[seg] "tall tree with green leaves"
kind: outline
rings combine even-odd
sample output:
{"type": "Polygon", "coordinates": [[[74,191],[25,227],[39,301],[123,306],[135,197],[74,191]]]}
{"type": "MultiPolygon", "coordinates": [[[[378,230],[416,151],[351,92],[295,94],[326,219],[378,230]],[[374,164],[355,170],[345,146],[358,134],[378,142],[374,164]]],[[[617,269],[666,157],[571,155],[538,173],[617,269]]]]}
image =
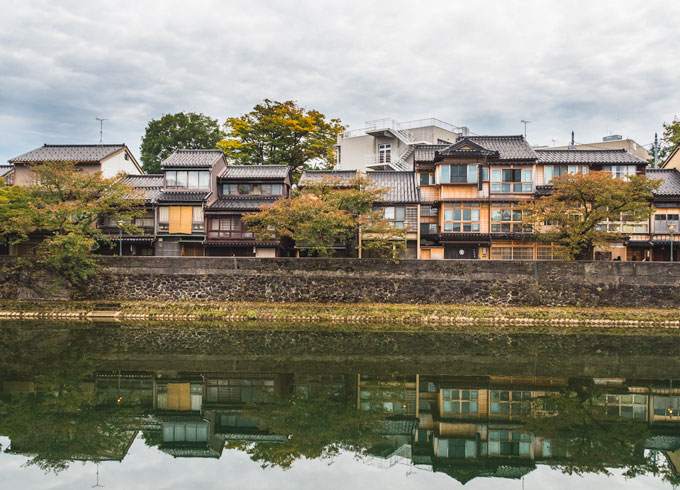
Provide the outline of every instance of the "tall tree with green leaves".
{"type": "Polygon", "coordinates": [[[612,241],[622,241],[623,235],[608,232],[603,222],[624,220],[633,223],[647,220],[653,210],[651,206],[652,193],[660,182],[649,180],[642,176],[631,176],[624,179],[613,178],[609,172],[593,172],[588,174],[568,175],[554,178],[552,194],[526,204],[523,214],[524,225],[532,227],[537,238],[542,241],[557,243],[565,248],[570,258],[585,259],[591,258],[593,250],[596,246],[605,246],[612,241]]]}
{"type": "Polygon", "coordinates": [[[670,123],[663,123],[664,131],[661,138],[662,145],[659,151],[659,158],[662,163],[672,150],[680,144],[680,121],[676,115],[670,123]]]}
{"type": "Polygon", "coordinates": [[[178,149],[213,149],[226,136],[220,128],[218,121],[202,114],[180,112],[175,114],[167,114],[156,120],[151,120],[146,127],[145,134],[142,139],[141,150],[142,167],[146,173],[160,173],[160,163],[178,149]]]}
{"type": "Polygon", "coordinates": [[[71,283],[79,283],[95,273],[96,265],[92,253],[101,243],[111,241],[95,225],[99,219],[106,218],[121,222],[123,231],[127,233],[140,231],[131,223],[143,213],[143,202],[136,194],[132,187],[121,182],[119,177],[103,178],[100,173],[91,174],[77,169],[74,163],[64,162],[47,162],[32,166],[39,184],[31,187],[0,186],[0,236],[11,244],[17,244],[28,241],[31,237],[40,236],[41,240],[35,249],[35,256],[25,257],[25,262],[57,273],[71,283]]]}
{"type": "Polygon", "coordinates": [[[305,168],[331,168],[335,161],[335,148],[338,134],[345,129],[339,118],[327,119],[325,115],[316,110],[308,110],[293,101],[278,102],[266,99],[261,103],[256,105],[250,112],[239,117],[231,117],[226,120],[225,127],[227,135],[225,139],[219,142],[218,147],[224,151],[226,157],[238,164],[249,165],[281,164],[292,166],[295,178],[299,176],[305,168]]]}

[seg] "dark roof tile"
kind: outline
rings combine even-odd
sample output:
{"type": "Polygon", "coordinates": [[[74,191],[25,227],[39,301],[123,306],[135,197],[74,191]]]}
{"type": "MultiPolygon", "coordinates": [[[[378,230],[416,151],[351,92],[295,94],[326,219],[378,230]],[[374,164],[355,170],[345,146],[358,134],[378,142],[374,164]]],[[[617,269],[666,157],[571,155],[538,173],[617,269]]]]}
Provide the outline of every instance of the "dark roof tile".
{"type": "Polygon", "coordinates": [[[8,160],[11,163],[49,162],[56,161],[91,162],[98,162],[107,157],[125,148],[125,144],[97,145],[46,145],[8,160]]]}
{"type": "Polygon", "coordinates": [[[488,150],[495,151],[499,153],[499,159],[508,161],[515,160],[535,160],[537,157],[536,153],[522,135],[516,136],[476,136],[458,137],[457,142],[459,142],[466,139],[488,150]]]}
{"type": "Polygon", "coordinates": [[[222,178],[227,179],[285,179],[292,168],[286,165],[235,165],[233,166],[227,166],[223,173],[219,176],[222,178]]]}
{"type": "Polygon", "coordinates": [[[167,191],[159,193],[161,194],[155,199],[159,202],[203,202],[210,193],[205,191],[167,191]]]}
{"type": "Polygon", "coordinates": [[[654,192],[654,196],[680,196],[680,172],[676,169],[647,169],[646,175],[649,179],[662,180],[659,189],[654,192]]]}
{"type": "Polygon", "coordinates": [[[644,160],[628,152],[624,149],[598,150],[584,150],[576,149],[570,150],[558,149],[536,149],[535,151],[538,156],[538,164],[634,164],[638,165],[647,164],[644,160]]]}
{"type": "Polygon", "coordinates": [[[388,190],[380,202],[391,203],[419,203],[419,192],[417,182],[417,177],[415,172],[396,171],[374,171],[366,174],[369,179],[375,183],[378,188],[388,190]]]}
{"type": "Polygon", "coordinates": [[[200,149],[191,150],[183,149],[176,151],[161,163],[161,168],[210,168],[221,159],[224,158],[222,150],[200,149]]]}
{"type": "Polygon", "coordinates": [[[124,183],[133,186],[138,192],[134,195],[148,203],[155,202],[162,193],[163,182],[164,183],[162,174],[146,174],[142,175],[130,175],[121,180],[124,183]]]}
{"type": "Polygon", "coordinates": [[[227,198],[220,198],[213,203],[208,209],[211,210],[234,210],[255,211],[265,204],[272,204],[277,200],[276,198],[268,199],[227,198]]]}
{"type": "Polygon", "coordinates": [[[349,185],[350,181],[358,176],[357,171],[353,170],[347,171],[304,171],[300,179],[299,184],[301,186],[312,184],[320,183],[326,180],[337,181],[337,186],[345,186],[349,185]]]}

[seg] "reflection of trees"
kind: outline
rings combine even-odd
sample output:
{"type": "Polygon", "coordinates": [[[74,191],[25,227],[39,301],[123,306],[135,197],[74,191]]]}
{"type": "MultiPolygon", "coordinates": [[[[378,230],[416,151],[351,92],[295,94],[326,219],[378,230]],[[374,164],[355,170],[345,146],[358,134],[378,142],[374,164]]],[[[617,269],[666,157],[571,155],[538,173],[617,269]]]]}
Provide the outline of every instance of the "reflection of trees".
{"type": "MultiPolygon", "coordinates": [[[[92,382],[93,363],[74,348],[74,352],[61,351],[61,361],[44,364],[36,375],[31,378],[31,389],[26,392],[13,392],[0,394],[0,434],[7,436],[12,440],[11,450],[18,453],[33,455],[26,465],[35,465],[46,471],[58,472],[67,468],[70,462],[77,460],[100,461],[106,459],[122,459],[136,432],[131,418],[139,412],[134,399],[128,399],[103,406],[99,403],[101,394],[96,394],[92,382]]],[[[17,363],[9,364],[6,359],[2,366],[21,380],[21,365],[17,363]]],[[[43,353],[43,359],[49,358],[48,353],[43,353]]]]}
{"type": "Polygon", "coordinates": [[[525,429],[550,441],[552,453],[555,459],[551,466],[567,474],[581,475],[587,473],[610,474],[609,468],[616,467],[624,469],[624,476],[630,478],[647,474],[658,476],[675,485],[679,484],[680,480],[663,461],[659,454],[644,450],[645,441],[652,437],[652,432],[645,422],[608,415],[602,394],[583,388],[546,395],[535,400],[533,404],[532,416],[528,418],[525,429]]]}
{"type": "Polygon", "coordinates": [[[281,443],[260,442],[256,443],[230,442],[226,448],[236,448],[247,452],[253,460],[259,462],[263,467],[276,466],[287,468],[296,460],[302,457],[310,459],[332,457],[342,450],[346,450],[361,453],[380,440],[379,429],[383,415],[377,411],[360,411],[356,409],[356,401],[352,394],[320,389],[307,394],[295,394],[285,400],[279,400],[272,396],[266,403],[249,403],[243,411],[244,416],[257,420],[261,429],[265,429],[271,433],[288,435],[288,439],[281,443]]]}

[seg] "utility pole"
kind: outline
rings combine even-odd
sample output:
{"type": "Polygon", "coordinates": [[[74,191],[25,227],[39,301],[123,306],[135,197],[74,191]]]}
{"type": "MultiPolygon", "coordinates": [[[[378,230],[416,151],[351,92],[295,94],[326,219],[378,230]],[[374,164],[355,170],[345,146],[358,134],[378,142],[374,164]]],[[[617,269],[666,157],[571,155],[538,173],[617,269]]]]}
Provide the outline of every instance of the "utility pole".
{"type": "Polygon", "coordinates": [[[99,121],[100,123],[100,139],[99,144],[103,144],[103,122],[109,119],[105,119],[97,117],[95,119],[99,121]]]}
{"type": "Polygon", "coordinates": [[[658,168],[658,133],[655,133],[654,144],[654,168],[658,168]]]}
{"type": "Polygon", "coordinates": [[[524,134],[525,140],[527,137],[527,124],[531,123],[531,121],[525,120],[521,120],[521,124],[522,122],[524,125],[524,134]]]}
{"type": "Polygon", "coordinates": [[[573,130],[571,133],[571,138],[570,149],[575,149],[575,135],[573,130]]]}

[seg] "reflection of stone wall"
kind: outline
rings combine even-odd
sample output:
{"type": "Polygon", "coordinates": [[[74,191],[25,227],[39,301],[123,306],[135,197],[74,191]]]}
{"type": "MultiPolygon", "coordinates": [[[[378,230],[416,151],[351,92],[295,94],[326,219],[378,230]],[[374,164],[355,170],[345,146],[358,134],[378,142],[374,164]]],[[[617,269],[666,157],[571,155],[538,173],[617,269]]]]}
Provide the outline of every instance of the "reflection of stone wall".
{"type": "MultiPolygon", "coordinates": [[[[680,303],[680,264],[617,262],[571,262],[437,261],[403,261],[397,264],[385,260],[329,259],[271,259],[204,257],[112,257],[101,259],[103,267],[99,277],[73,294],[78,299],[115,300],[183,300],[302,302],[346,302],[479,304],[615,306],[650,306],[677,307],[680,303]]],[[[0,276],[0,296],[9,299],[16,298],[18,290],[26,287],[26,283],[16,284],[16,279],[0,276]]],[[[43,287],[39,295],[47,296],[49,290],[43,287]]]]}

